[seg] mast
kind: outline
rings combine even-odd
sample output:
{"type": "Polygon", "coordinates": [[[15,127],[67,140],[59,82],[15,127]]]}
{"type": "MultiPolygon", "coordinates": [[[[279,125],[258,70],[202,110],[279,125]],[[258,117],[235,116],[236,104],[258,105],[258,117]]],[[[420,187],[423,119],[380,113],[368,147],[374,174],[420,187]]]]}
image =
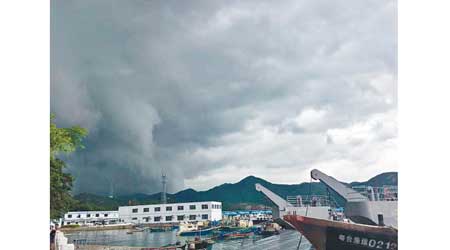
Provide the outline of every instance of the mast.
{"type": "Polygon", "coordinates": [[[167,202],[166,191],[166,187],[167,181],[165,173],[163,173],[162,176],[162,187],[161,198],[161,202],[162,204],[166,204],[167,202]]]}

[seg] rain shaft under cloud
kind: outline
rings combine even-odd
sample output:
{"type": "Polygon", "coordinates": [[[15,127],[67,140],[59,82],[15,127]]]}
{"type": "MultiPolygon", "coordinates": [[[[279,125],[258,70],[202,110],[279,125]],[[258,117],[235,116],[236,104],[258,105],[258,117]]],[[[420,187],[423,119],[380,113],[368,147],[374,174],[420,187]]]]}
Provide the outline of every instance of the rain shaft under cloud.
{"type": "Polygon", "coordinates": [[[59,126],[82,125],[90,130],[84,149],[69,157],[70,172],[76,176],[75,191],[108,194],[112,186],[116,194],[141,192],[152,193],[160,191],[160,176],[163,170],[169,177],[169,191],[173,192],[186,187],[205,189],[226,182],[234,182],[250,174],[265,178],[272,182],[295,183],[308,180],[308,171],[312,168],[319,168],[343,180],[363,180],[383,171],[396,170],[396,109],[397,48],[396,31],[396,3],[392,1],[311,1],[111,1],[101,0],[79,1],[70,0],[51,2],[51,109],[59,126]]]}

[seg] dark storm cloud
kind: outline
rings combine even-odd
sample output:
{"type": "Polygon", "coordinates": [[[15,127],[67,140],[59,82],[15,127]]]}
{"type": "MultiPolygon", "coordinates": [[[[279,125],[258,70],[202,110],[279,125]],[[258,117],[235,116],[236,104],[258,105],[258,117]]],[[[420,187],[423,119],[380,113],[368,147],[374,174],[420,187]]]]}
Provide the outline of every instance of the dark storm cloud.
{"type": "MultiPolygon", "coordinates": [[[[170,177],[170,191],[178,190],[186,184],[201,187],[216,184],[222,179],[209,178],[215,173],[231,168],[244,169],[257,164],[260,172],[279,164],[306,170],[312,164],[342,157],[352,146],[343,146],[328,154],[321,153],[322,144],[331,141],[337,148],[340,130],[374,119],[374,115],[396,111],[396,6],[390,1],[100,1],[52,1],[51,32],[51,111],[57,115],[57,124],[64,126],[79,124],[90,129],[85,149],[70,157],[70,170],[76,177],[76,191],[107,193],[112,182],[116,193],[144,192],[151,193],[159,190],[159,177],[163,169],[170,177]],[[295,139],[292,143],[310,142],[312,149],[299,157],[285,148],[280,139],[288,134],[293,135],[285,140],[295,139]],[[279,135],[259,151],[252,144],[261,145],[259,132],[273,129],[279,135]],[[248,148],[256,149],[253,153],[241,154],[233,148],[237,146],[244,151],[248,148]],[[257,159],[267,157],[273,151],[273,158],[263,161],[257,159]]],[[[383,130],[383,134],[393,133],[383,130]]]]}

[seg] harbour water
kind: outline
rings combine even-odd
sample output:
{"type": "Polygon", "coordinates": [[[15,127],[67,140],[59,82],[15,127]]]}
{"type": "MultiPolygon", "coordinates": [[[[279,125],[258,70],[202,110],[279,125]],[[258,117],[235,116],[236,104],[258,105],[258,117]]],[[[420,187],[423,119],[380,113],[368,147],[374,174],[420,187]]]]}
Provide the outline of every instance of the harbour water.
{"type": "MultiPolygon", "coordinates": [[[[108,230],[104,231],[85,231],[65,234],[69,242],[76,240],[86,241],[86,244],[116,246],[132,246],[153,247],[157,247],[176,242],[178,241],[183,242],[193,238],[187,237],[183,237],[177,236],[175,231],[171,232],[165,232],[151,233],[147,231],[140,232],[136,232],[132,234],[127,234],[127,230],[108,230]]],[[[257,237],[258,236],[244,239],[218,242],[213,245],[213,250],[277,250],[281,249],[286,250],[296,250],[301,235],[295,230],[283,230],[280,234],[265,238],[257,237]]],[[[311,244],[303,237],[299,250],[311,250],[311,244]]]]}

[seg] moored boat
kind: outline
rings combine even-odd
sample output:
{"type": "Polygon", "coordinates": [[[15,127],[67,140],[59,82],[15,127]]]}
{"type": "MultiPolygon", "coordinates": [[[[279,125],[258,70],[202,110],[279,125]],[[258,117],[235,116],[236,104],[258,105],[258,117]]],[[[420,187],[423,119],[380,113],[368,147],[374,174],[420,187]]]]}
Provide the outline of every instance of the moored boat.
{"type": "Polygon", "coordinates": [[[194,230],[186,231],[182,231],[177,234],[180,236],[195,236],[210,235],[213,231],[216,228],[211,227],[210,228],[206,228],[194,230]]]}
{"type": "Polygon", "coordinates": [[[276,223],[265,223],[261,229],[262,230],[258,232],[258,234],[264,237],[269,237],[274,235],[278,235],[281,229],[281,227],[276,223]]]}
{"type": "Polygon", "coordinates": [[[311,170],[311,178],[319,180],[334,191],[345,200],[346,204],[344,210],[344,214],[346,218],[344,221],[334,221],[332,216],[328,219],[315,218],[307,216],[302,216],[294,214],[285,215],[283,219],[304,235],[317,250],[358,250],[375,249],[398,250],[397,209],[397,193],[392,192],[386,187],[379,188],[369,187],[365,187],[367,194],[357,192],[355,189],[346,186],[335,179],[317,170],[311,170]],[[382,193],[376,190],[383,190],[382,193]]]}
{"type": "Polygon", "coordinates": [[[187,249],[190,250],[211,250],[214,243],[215,243],[214,241],[210,239],[206,239],[202,240],[198,237],[196,237],[195,240],[191,241],[187,241],[187,249]]]}
{"type": "Polygon", "coordinates": [[[187,245],[188,244],[181,244],[181,242],[177,241],[179,242],[177,242],[174,244],[170,244],[163,246],[162,250],[163,249],[166,249],[164,248],[171,249],[178,249],[176,250],[180,249],[185,250],[187,245]]]}
{"type": "Polygon", "coordinates": [[[146,230],[143,228],[136,227],[133,229],[129,229],[131,230],[127,231],[127,234],[132,234],[136,232],[142,232],[146,230]]]}
{"type": "Polygon", "coordinates": [[[224,240],[234,240],[248,238],[254,235],[253,234],[252,232],[243,233],[235,232],[237,233],[233,233],[225,234],[222,236],[224,240]]]}
{"type": "Polygon", "coordinates": [[[183,249],[187,246],[184,246],[184,248],[180,248],[173,246],[174,247],[170,246],[168,247],[144,247],[140,249],[145,250],[176,250],[183,249]]]}
{"type": "Polygon", "coordinates": [[[227,232],[219,232],[214,234],[212,238],[215,240],[233,240],[237,239],[248,238],[254,235],[254,233],[250,230],[240,230],[242,231],[237,230],[239,231],[227,232]]]}
{"type": "Polygon", "coordinates": [[[398,249],[397,236],[398,231],[394,228],[386,226],[376,226],[337,221],[326,220],[302,216],[292,215],[287,215],[283,217],[287,221],[303,234],[317,250],[364,250],[372,248],[375,249],[396,250],[398,249]]]}
{"type": "Polygon", "coordinates": [[[218,228],[217,227],[217,231],[224,232],[234,232],[246,229],[245,227],[241,227],[229,226],[222,226],[218,228]]]}
{"type": "Polygon", "coordinates": [[[155,247],[144,247],[140,249],[144,250],[177,250],[182,249],[184,250],[186,246],[185,245],[181,247],[175,246],[171,246],[155,247]]]}
{"type": "Polygon", "coordinates": [[[150,228],[150,232],[164,232],[171,231],[174,229],[171,227],[153,227],[155,228],[150,228]]]}

